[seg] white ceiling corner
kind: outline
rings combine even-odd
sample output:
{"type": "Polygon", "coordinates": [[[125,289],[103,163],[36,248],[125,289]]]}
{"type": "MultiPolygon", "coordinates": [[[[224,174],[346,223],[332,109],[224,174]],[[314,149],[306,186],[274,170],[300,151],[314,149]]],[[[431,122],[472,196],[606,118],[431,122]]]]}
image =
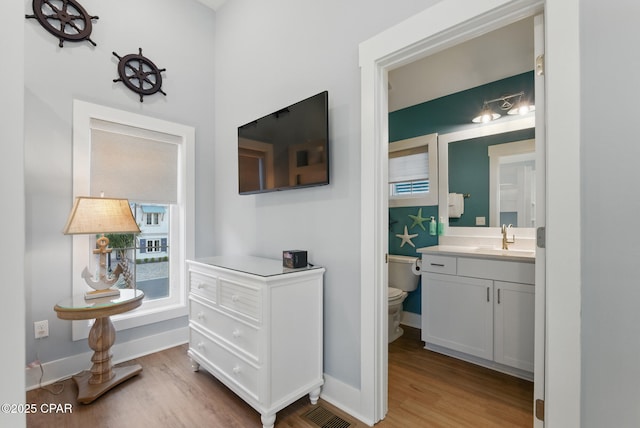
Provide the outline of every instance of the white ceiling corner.
{"type": "Polygon", "coordinates": [[[227,0],[196,0],[208,7],[214,10],[214,11],[221,7],[223,3],[227,0]]]}

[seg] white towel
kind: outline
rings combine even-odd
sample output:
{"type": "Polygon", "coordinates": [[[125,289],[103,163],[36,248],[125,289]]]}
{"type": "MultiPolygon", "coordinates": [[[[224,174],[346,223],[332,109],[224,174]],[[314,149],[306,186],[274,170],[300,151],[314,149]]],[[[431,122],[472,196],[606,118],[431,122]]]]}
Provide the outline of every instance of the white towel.
{"type": "Polygon", "coordinates": [[[448,198],[449,218],[460,218],[464,211],[464,199],[463,194],[457,193],[449,193],[448,198]]]}

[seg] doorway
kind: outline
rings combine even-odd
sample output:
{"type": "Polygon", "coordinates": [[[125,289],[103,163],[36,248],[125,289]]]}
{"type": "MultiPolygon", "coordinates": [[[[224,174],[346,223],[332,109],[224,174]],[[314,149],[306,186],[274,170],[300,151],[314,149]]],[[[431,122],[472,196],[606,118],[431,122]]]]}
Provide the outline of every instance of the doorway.
{"type": "MultiPolygon", "coordinates": [[[[362,289],[362,374],[361,378],[362,414],[371,417],[374,423],[386,415],[387,403],[386,389],[387,367],[386,342],[382,339],[386,325],[386,267],[384,257],[388,247],[386,228],[389,213],[386,207],[387,143],[388,139],[387,108],[388,70],[411,62],[521,19],[542,12],[544,2],[532,1],[509,1],[465,2],[445,0],[430,8],[422,15],[390,29],[360,46],[360,63],[362,70],[362,212],[367,214],[361,228],[362,252],[361,283],[375,286],[362,289]]],[[[572,379],[566,390],[579,395],[579,371],[571,367],[571,359],[580,353],[576,337],[566,330],[565,336],[571,340],[566,346],[558,344],[556,358],[559,367],[570,368],[572,379]]],[[[559,321],[567,315],[572,321],[580,316],[575,305],[560,298],[557,302],[571,311],[559,317],[546,315],[547,324],[552,319],[559,321]]],[[[569,407],[557,411],[559,416],[570,415],[570,421],[579,419],[579,400],[565,400],[569,407]]],[[[577,126],[569,126],[571,144],[562,148],[568,154],[577,155],[578,140],[577,126]]],[[[560,90],[560,84],[570,77],[563,71],[558,70],[556,94],[566,91],[576,95],[576,87],[570,85],[560,90]]],[[[579,243],[579,230],[573,228],[563,231],[575,241],[579,243]]],[[[559,170],[554,170],[555,182],[572,183],[559,176],[559,170]]],[[[577,63],[570,58],[565,65],[575,72],[577,63]]],[[[579,284],[570,279],[572,292],[579,288],[579,284]]],[[[558,270],[553,270],[554,277],[564,277],[558,270]]],[[[562,247],[557,235],[553,240],[555,245],[562,247]]],[[[553,31],[561,40],[559,28],[553,31]]],[[[563,134],[555,127],[553,135],[563,134]]],[[[562,10],[557,16],[570,12],[562,10]]],[[[557,390],[565,389],[555,383],[557,390]]]]}
{"type": "MultiPolygon", "coordinates": [[[[455,219],[447,223],[447,195],[454,189],[469,189],[469,182],[457,186],[467,170],[473,170],[473,182],[490,182],[491,171],[489,159],[502,159],[502,150],[511,153],[529,152],[530,163],[544,169],[544,123],[530,115],[504,117],[486,124],[472,124],[471,120],[481,108],[482,99],[475,99],[482,91],[478,88],[497,87],[510,93],[523,91],[530,100],[543,93],[543,77],[533,73],[537,47],[544,43],[535,37],[536,29],[543,26],[542,15],[526,17],[397,68],[388,67],[389,141],[416,136],[409,132],[438,132],[439,184],[439,221],[445,220],[445,233],[479,238],[501,232],[473,226],[473,216],[483,213],[483,208],[491,205],[491,192],[479,185],[471,190],[473,197],[466,204],[470,212],[463,223],[455,219]],[[536,138],[526,143],[505,143],[517,133],[529,135],[537,122],[536,138]],[[473,152],[475,158],[452,156],[463,148],[467,153],[473,152]],[[446,112],[446,118],[438,119],[439,112],[446,112]],[[481,160],[483,149],[487,164],[481,160]]],[[[544,176],[540,175],[540,183],[530,183],[529,201],[540,200],[540,204],[530,203],[527,207],[531,212],[529,218],[544,226],[544,176]],[[537,189],[538,195],[530,195],[532,189],[537,189]]],[[[533,294],[531,294],[531,320],[524,323],[531,326],[531,331],[524,329],[530,349],[521,356],[527,361],[527,372],[516,374],[527,379],[532,379],[534,350],[533,313],[533,294]],[[530,351],[530,357],[524,357],[530,351]]],[[[535,236],[534,226],[530,224],[518,224],[518,236],[535,236]]],[[[543,365],[539,362],[537,368],[539,397],[544,386],[543,365]]],[[[544,270],[540,270],[535,290],[544,296],[544,270]]],[[[499,217],[490,212],[486,224],[495,228],[500,226],[499,217]]],[[[544,111],[544,96],[535,99],[540,117],[544,111]]],[[[538,266],[544,267],[544,249],[538,249],[538,266]]],[[[544,320],[544,300],[539,301],[539,319],[544,320]]],[[[489,361],[493,361],[493,345],[485,350],[489,361]]],[[[503,194],[501,203],[511,209],[508,198],[503,194]]],[[[536,347],[544,347],[544,333],[542,336],[536,347]]],[[[506,116],[499,105],[495,110],[506,116]]],[[[517,196],[526,192],[516,189],[517,196]]],[[[421,316],[411,314],[414,320],[421,316]]],[[[493,334],[487,340],[493,343],[493,334]]],[[[422,293],[427,292],[423,283],[422,293]]],[[[517,221],[505,221],[509,224],[517,221]]]]}

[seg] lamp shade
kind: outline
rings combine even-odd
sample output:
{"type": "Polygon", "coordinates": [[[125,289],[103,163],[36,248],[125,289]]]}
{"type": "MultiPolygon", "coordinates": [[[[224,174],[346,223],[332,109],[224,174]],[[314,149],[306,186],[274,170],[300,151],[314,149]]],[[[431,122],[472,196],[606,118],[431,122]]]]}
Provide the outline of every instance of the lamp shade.
{"type": "Polygon", "coordinates": [[[486,103],[479,115],[472,119],[473,124],[474,123],[486,123],[497,119],[501,117],[501,115],[491,110],[491,109],[486,103]]]}
{"type": "Polygon", "coordinates": [[[71,211],[64,230],[63,234],[92,234],[115,233],[140,233],[140,230],[133,216],[127,199],[102,198],[98,197],[77,197],[71,211]]]}

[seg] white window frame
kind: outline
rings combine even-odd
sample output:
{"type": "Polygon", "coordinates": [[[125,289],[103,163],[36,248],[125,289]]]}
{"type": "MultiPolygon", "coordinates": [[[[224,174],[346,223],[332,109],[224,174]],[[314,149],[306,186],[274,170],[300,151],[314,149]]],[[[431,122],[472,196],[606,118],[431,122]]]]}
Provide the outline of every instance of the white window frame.
{"type": "Polygon", "coordinates": [[[148,239],[146,242],[146,253],[157,253],[161,252],[161,240],[159,239],[148,239]]]}
{"type": "MultiPolygon", "coordinates": [[[[178,180],[177,203],[170,205],[170,214],[174,227],[170,228],[171,255],[170,282],[174,288],[169,298],[146,301],[137,309],[111,318],[116,330],[123,330],[188,315],[187,299],[186,260],[194,257],[194,168],[195,128],[134,113],[77,100],[73,101],[73,197],[90,195],[90,171],[92,119],[113,123],[115,127],[129,128],[138,135],[167,143],[178,144],[178,180]]],[[[91,266],[91,248],[95,241],[95,237],[90,235],[73,235],[72,277],[72,294],[80,294],[87,290],[87,286],[80,275],[85,266],[91,266]]],[[[72,337],[73,341],[87,339],[91,323],[86,321],[72,321],[72,337]]]]}
{"type": "Polygon", "coordinates": [[[438,205],[438,152],[437,135],[435,133],[389,143],[389,152],[405,150],[424,146],[428,146],[429,172],[429,191],[425,193],[421,193],[406,195],[389,195],[389,207],[426,206],[434,206],[438,205]]]}
{"type": "Polygon", "coordinates": [[[160,224],[160,217],[158,213],[147,213],[145,214],[146,218],[146,225],[149,226],[159,226],[160,224]]]}

